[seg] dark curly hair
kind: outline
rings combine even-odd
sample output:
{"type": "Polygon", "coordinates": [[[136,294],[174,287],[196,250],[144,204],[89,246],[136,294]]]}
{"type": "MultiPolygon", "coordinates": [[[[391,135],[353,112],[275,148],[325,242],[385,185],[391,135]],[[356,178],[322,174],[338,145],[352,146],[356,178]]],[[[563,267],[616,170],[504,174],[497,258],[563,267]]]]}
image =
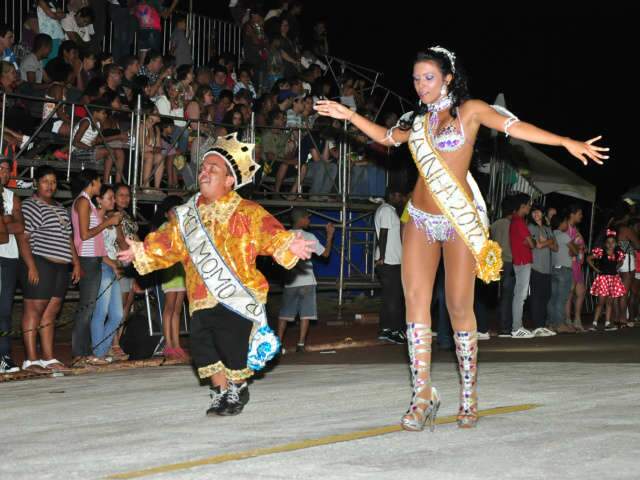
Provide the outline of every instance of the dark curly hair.
{"type": "MultiPolygon", "coordinates": [[[[449,90],[453,101],[450,111],[452,118],[457,118],[459,107],[465,102],[470,99],[467,76],[459,62],[455,61],[455,71],[450,59],[445,53],[428,49],[428,50],[419,52],[416,57],[413,64],[415,65],[422,62],[432,62],[436,64],[445,78],[450,73],[453,77],[449,90]]],[[[421,103],[419,107],[414,113],[409,120],[401,123],[401,128],[409,130],[416,116],[426,114],[428,110],[428,106],[421,103]]]]}

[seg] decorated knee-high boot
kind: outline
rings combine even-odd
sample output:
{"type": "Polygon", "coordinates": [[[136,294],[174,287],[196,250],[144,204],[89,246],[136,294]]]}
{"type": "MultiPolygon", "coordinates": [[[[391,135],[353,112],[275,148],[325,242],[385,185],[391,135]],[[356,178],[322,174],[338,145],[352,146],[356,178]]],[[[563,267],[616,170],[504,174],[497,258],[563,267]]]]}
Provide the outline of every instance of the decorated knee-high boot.
{"type": "Polygon", "coordinates": [[[407,339],[413,387],[413,395],[408,411],[403,417],[401,422],[403,429],[410,431],[423,431],[425,424],[429,421],[430,430],[433,431],[440,402],[437,390],[431,386],[430,372],[431,364],[431,353],[432,331],[426,324],[412,323],[407,326],[407,339]]]}
{"type": "Polygon", "coordinates": [[[470,428],[475,427],[478,419],[477,408],[477,342],[478,340],[477,331],[465,332],[459,331],[454,333],[454,339],[456,347],[456,351],[459,367],[461,387],[460,396],[460,406],[457,418],[457,423],[460,428],[470,428]]]}

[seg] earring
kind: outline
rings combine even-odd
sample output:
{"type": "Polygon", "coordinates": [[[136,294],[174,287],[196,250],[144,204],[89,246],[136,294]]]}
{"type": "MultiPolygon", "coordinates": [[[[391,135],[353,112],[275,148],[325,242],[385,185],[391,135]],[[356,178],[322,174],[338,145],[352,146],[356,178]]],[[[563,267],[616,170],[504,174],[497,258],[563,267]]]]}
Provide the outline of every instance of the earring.
{"type": "Polygon", "coordinates": [[[442,88],[441,89],[441,95],[444,96],[446,95],[448,91],[447,84],[443,84],[442,88]]]}

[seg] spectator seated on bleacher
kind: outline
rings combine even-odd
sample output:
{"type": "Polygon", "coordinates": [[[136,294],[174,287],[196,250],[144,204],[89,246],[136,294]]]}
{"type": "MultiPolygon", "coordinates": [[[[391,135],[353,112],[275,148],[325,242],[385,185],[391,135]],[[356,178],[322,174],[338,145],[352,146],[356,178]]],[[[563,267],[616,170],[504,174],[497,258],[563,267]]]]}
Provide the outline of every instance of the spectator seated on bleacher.
{"type": "Polygon", "coordinates": [[[74,87],[78,93],[78,99],[85,86],[82,82],[82,78],[79,74],[82,68],[82,62],[79,57],[79,51],[77,46],[74,41],[66,40],[60,45],[57,57],[49,61],[44,69],[49,75],[49,69],[57,69],[62,64],[66,64],[70,66],[73,72],[73,76],[70,80],[70,85],[74,87]]]}
{"type": "Polygon", "coordinates": [[[256,90],[253,83],[250,70],[246,68],[242,68],[239,72],[238,77],[238,81],[235,85],[233,91],[236,95],[240,90],[244,89],[248,90],[251,94],[252,100],[256,99],[257,95],[256,90]]]}
{"type": "Polygon", "coordinates": [[[263,180],[266,177],[273,177],[276,173],[277,167],[280,160],[286,156],[290,137],[290,134],[284,129],[285,125],[285,117],[284,113],[278,110],[274,110],[269,115],[267,122],[268,126],[262,135],[262,159],[261,157],[262,168],[259,172],[263,180]]]}
{"type": "Polygon", "coordinates": [[[27,104],[24,100],[9,96],[17,93],[16,89],[18,80],[17,71],[13,64],[5,61],[0,61],[0,93],[7,93],[5,108],[5,127],[21,135],[31,135],[36,128],[39,121],[31,116],[27,108],[27,104]]]}
{"type": "Polygon", "coordinates": [[[88,117],[80,120],[74,127],[71,154],[72,163],[95,167],[98,162],[105,159],[109,154],[109,150],[100,144],[102,140],[99,138],[101,125],[105,122],[108,116],[108,111],[109,105],[105,99],[99,99],[94,101],[92,110],[93,122],[88,117]]]}
{"type": "Polygon", "coordinates": [[[234,106],[234,97],[232,91],[228,90],[222,90],[216,104],[214,115],[213,119],[214,123],[221,123],[224,119],[227,114],[234,106]]]}
{"type": "Polygon", "coordinates": [[[135,86],[134,82],[140,71],[140,63],[137,57],[129,55],[131,56],[126,56],[121,65],[123,69],[122,74],[121,85],[129,99],[135,100],[133,93],[135,86]]]}
{"type": "Polygon", "coordinates": [[[16,56],[13,50],[14,40],[14,33],[10,26],[4,23],[0,23],[0,60],[5,61],[12,64],[18,70],[18,65],[16,56]]]}
{"type": "Polygon", "coordinates": [[[210,84],[212,90],[215,98],[218,100],[220,99],[221,92],[228,89],[227,84],[227,71],[224,66],[220,65],[215,65],[213,70],[212,77],[210,84]]]}
{"type": "Polygon", "coordinates": [[[45,34],[38,34],[34,40],[32,53],[28,54],[22,61],[20,67],[20,74],[22,81],[29,83],[35,89],[37,85],[47,84],[49,80],[48,76],[45,71],[44,65],[44,61],[50,54],[52,47],[52,41],[51,37],[45,34]]]}
{"type": "Polygon", "coordinates": [[[158,95],[161,90],[163,81],[171,77],[173,70],[169,65],[165,67],[162,55],[158,50],[149,50],[146,54],[144,61],[144,65],[140,68],[139,74],[147,77],[151,86],[150,95],[152,97],[158,95]]]}
{"type": "Polygon", "coordinates": [[[93,26],[94,16],[94,10],[90,7],[84,7],[75,12],[70,12],[59,22],[68,39],[74,41],[79,48],[84,51],[89,48],[91,37],[96,33],[93,26]]]}
{"type": "Polygon", "coordinates": [[[314,130],[308,137],[307,143],[309,151],[307,177],[310,181],[310,188],[309,192],[312,200],[318,200],[323,196],[337,192],[337,187],[336,182],[338,171],[339,152],[332,128],[332,120],[326,117],[320,117],[315,123],[314,130]]]}
{"type": "Polygon", "coordinates": [[[42,108],[42,120],[45,120],[54,112],[47,125],[44,130],[57,135],[68,137],[71,131],[71,120],[69,115],[66,110],[65,105],[58,106],[58,102],[67,100],[67,86],[73,74],[71,66],[63,62],[55,62],[51,61],[47,66],[48,75],[51,81],[45,95],[45,99],[52,101],[43,103],[42,108]]]}

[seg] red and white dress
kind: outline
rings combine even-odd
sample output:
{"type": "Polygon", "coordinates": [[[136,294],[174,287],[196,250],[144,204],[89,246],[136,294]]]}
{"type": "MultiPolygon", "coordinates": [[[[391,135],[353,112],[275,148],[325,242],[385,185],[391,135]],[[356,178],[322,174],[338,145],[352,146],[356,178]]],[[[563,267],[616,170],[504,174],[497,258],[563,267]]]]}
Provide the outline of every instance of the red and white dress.
{"type": "Polygon", "coordinates": [[[592,254],[601,273],[595,278],[590,291],[591,295],[599,297],[606,297],[617,298],[626,295],[626,290],[617,271],[618,264],[624,260],[625,256],[624,252],[617,248],[613,254],[608,254],[601,248],[594,248],[592,254]]]}

